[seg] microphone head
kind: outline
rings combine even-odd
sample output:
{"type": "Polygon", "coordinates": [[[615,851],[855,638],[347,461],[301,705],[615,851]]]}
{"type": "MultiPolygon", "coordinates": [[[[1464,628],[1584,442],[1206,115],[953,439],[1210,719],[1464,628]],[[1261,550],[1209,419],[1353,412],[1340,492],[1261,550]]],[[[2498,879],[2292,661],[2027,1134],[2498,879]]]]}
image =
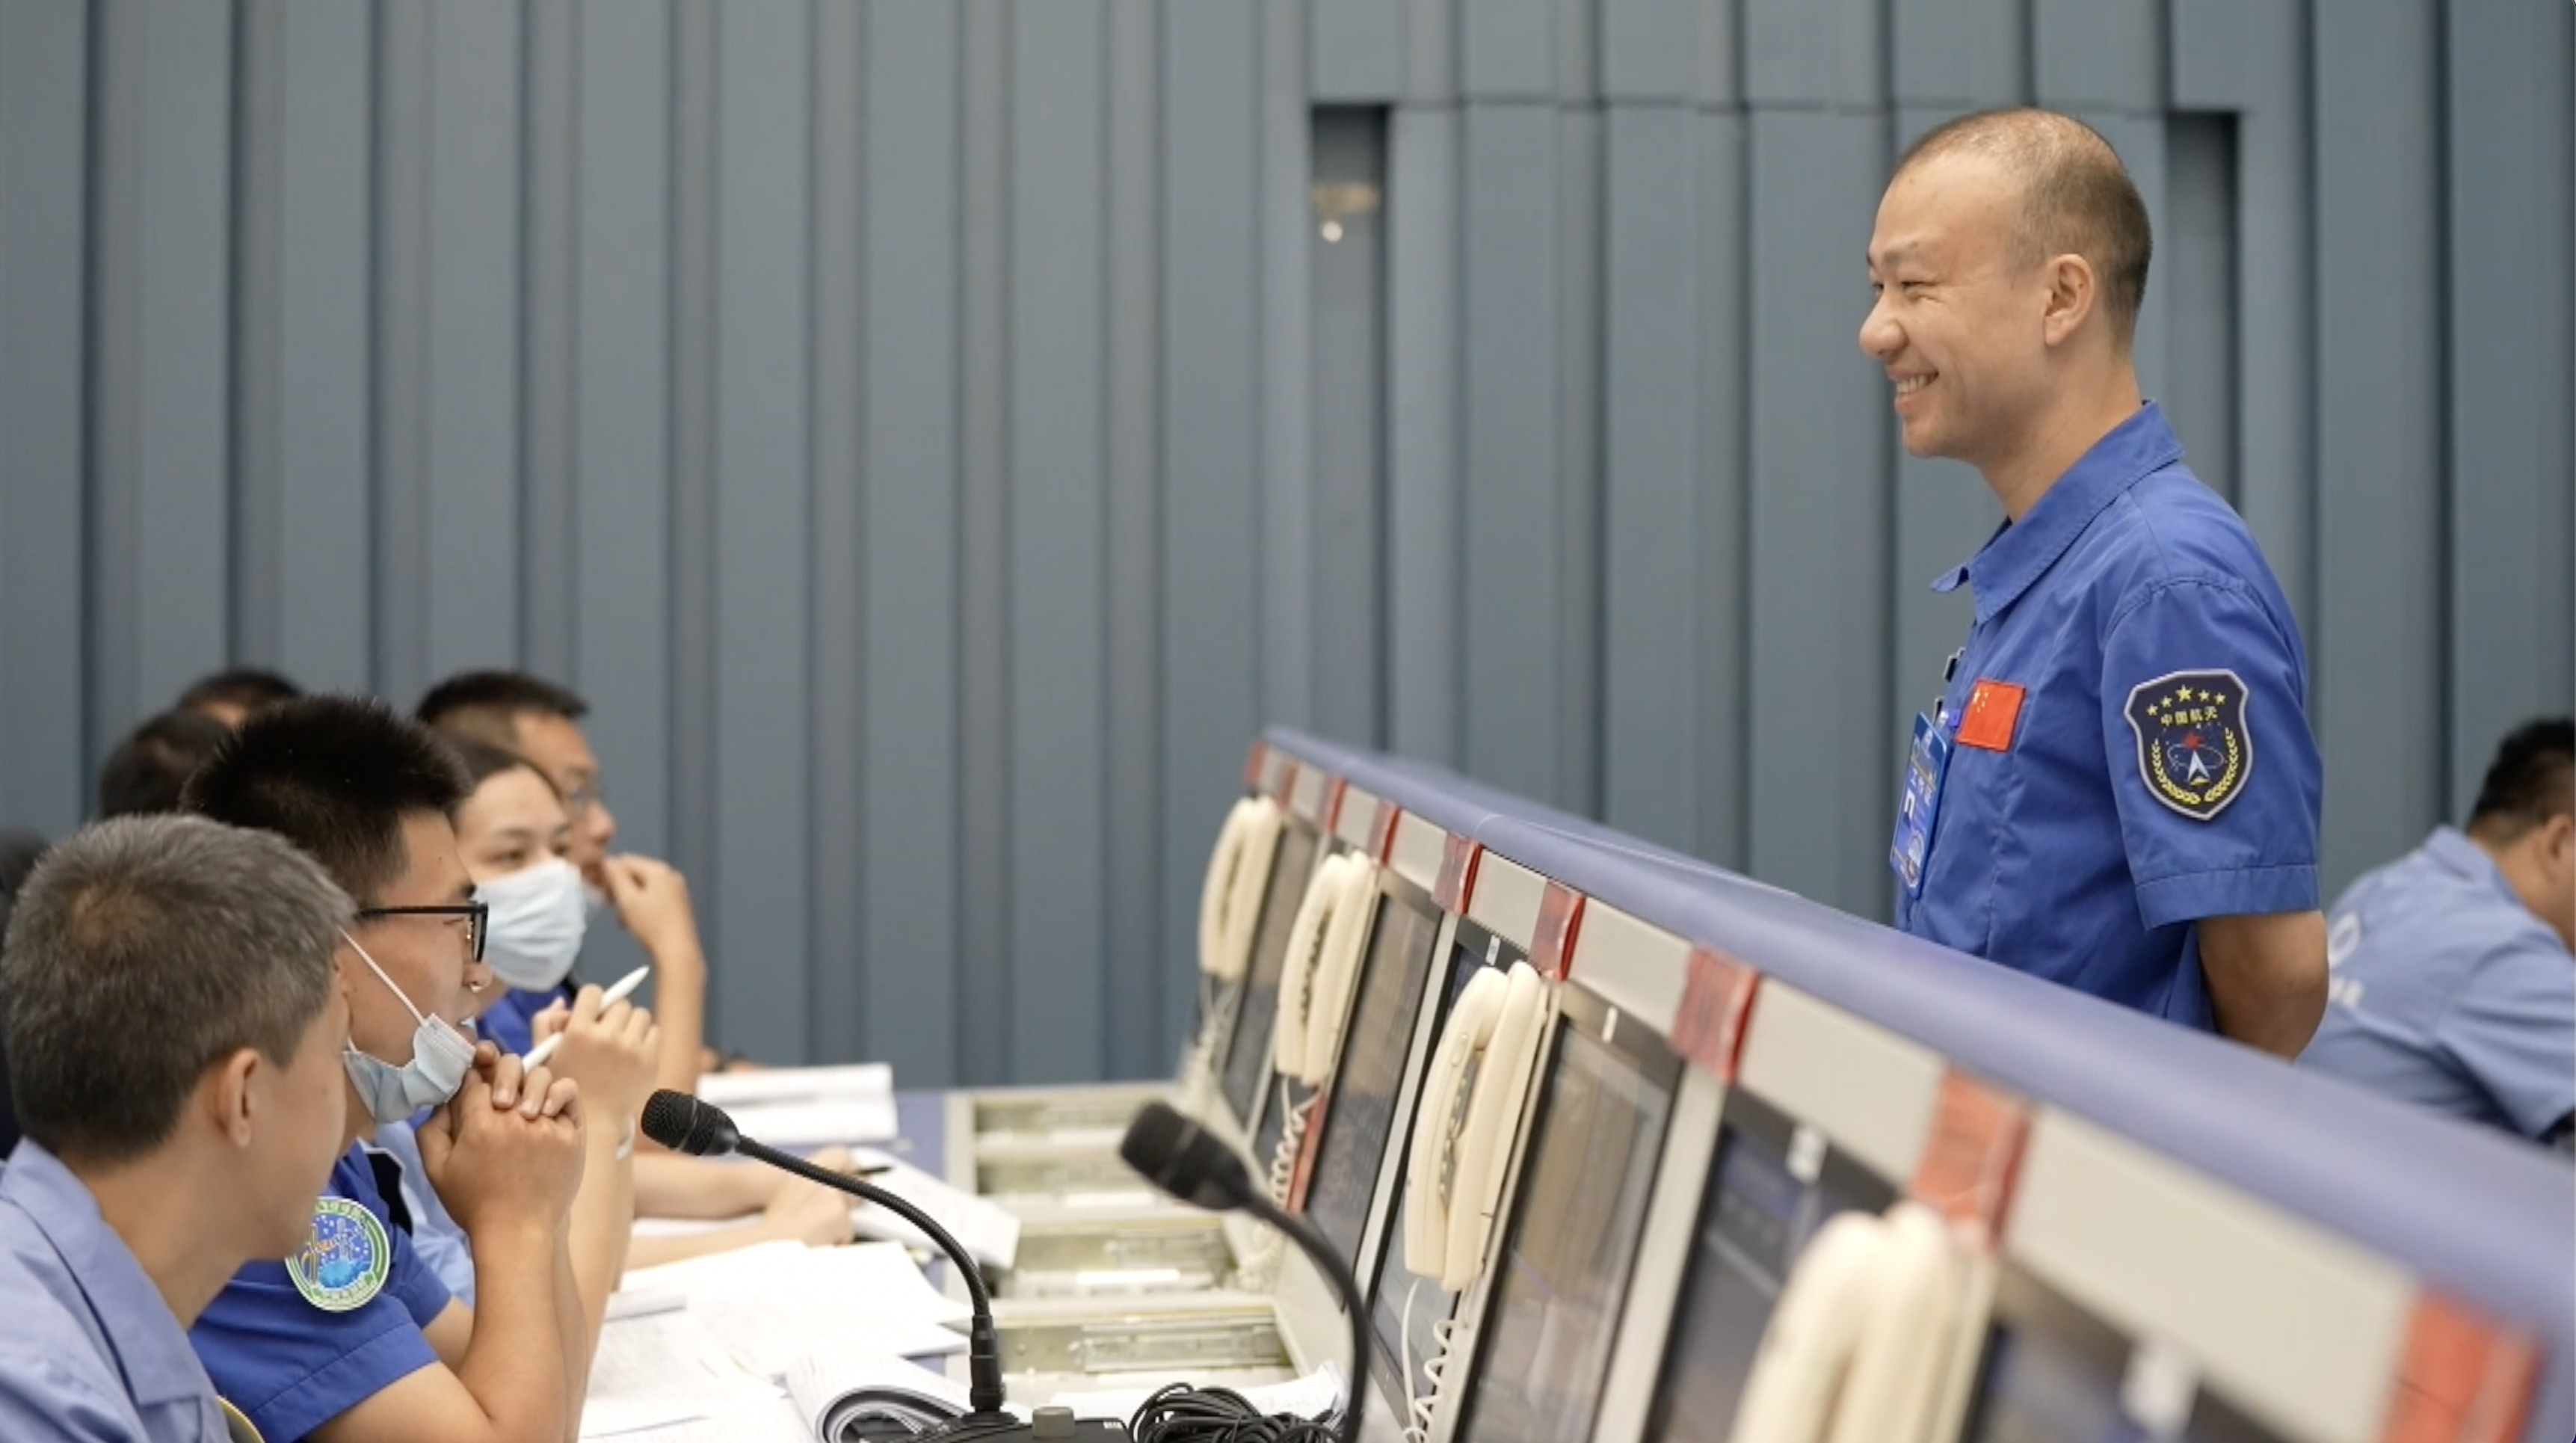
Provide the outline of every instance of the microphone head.
{"type": "Polygon", "coordinates": [[[688,1094],[664,1088],[653,1093],[644,1106],[640,1120],[640,1130],[654,1142],[673,1151],[692,1156],[731,1153],[741,1138],[731,1119],[722,1110],[688,1094]]]}
{"type": "Polygon", "coordinates": [[[1158,1101],[1147,1104],[1134,1118],[1120,1146],[1121,1159],[1159,1189],[1184,1202],[1214,1211],[1231,1211],[1245,1206],[1252,1198],[1252,1180],[1244,1164],[1228,1147],[1168,1104],[1158,1101]]]}

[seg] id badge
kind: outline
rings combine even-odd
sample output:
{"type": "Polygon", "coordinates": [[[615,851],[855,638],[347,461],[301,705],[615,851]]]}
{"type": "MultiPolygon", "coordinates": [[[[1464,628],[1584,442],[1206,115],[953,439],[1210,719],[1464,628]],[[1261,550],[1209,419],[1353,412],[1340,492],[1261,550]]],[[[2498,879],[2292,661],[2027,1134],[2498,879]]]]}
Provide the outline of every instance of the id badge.
{"type": "Polygon", "coordinates": [[[1919,714],[1914,725],[1891,850],[1891,865],[1911,897],[1919,895],[1952,744],[1943,729],[1932,718],[1919,714]]]}

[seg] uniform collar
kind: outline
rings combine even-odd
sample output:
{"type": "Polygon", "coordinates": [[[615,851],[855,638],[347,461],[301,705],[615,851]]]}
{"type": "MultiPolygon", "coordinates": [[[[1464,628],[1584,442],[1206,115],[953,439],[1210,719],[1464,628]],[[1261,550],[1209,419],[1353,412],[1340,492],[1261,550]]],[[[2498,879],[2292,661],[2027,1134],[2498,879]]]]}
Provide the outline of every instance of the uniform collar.
{"type": "Polygon", "coordinates": [[[2181,458],[2181,447],[2155,402],[2149,402],[2098,441],[2046,491],[2018,523],[2007,521],[1972,559],[1933,582],[1933,591],[1945,593],[1973,580],[1976,620],[1981,624],[2011,605],[2041,578],[2103,509],[2145,477],[2181,458]]]}
{"type": "Polygon", "coordinates": [[[2484,881],[2518,907],[2523,905],[2492,856],[2475,842],[2453,827],[2443,825],[2437,827],[2424,844],[2423,850],[2438,864],[2467,879],[2484,881]]]}
{"type": "Polygon", "coordinates": [[[152,1407],[213,1394],[212,1386],[164,1297],[125,1242],[101,1216],[94,1194],[53,1155],[33,1140],[22,1140],[0,1172],[0,1198],[17,1204],[62,1257],[74,1283],[93,1310],[136,1404],[152,1407]],[[153,1318],[167,1326],[150,1326],[153,1318]]]}

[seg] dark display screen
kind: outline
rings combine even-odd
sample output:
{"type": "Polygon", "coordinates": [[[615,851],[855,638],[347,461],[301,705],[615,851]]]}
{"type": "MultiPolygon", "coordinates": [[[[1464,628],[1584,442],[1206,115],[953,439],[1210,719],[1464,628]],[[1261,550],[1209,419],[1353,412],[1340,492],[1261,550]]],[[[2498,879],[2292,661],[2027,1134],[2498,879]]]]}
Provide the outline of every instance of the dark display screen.
{"type": "Polygon", "coordinates": [[[1666,1443],[1726,1443],[1762,1337],[1795,1257],[1823,1222],[1842,1210],[1884,1211],[1894,1198],[1893,1187],[1844,1158],[1824,1157],[1813,1183],[1803,1182],[1790,1165],[1794,1125],[1747,1093],[1738,1092],[1729,1098],[1714,1174],[1702,1210],[1684,1291],[1677,1306],[1648,1436],[1666,1443]]]}
{"type": "Polygon", "coordinates": [[[1301,825],[1292,822],[1285,827],[1275,850],[1246,979],[1224,1063],[1223,1094],[1236,1119],[1249,1127],[1261,1082],[1266,1075],[1279,988],[1289,933],[1312,870],[1318,835],[1301,825]]]}
{"type": "Polygon", "coordinates": [[[1316,1158],[1307,1187],[1304,1210],[1348,1265],[1356,1266],[1369,1206],[1379,1178],[1437,941],[1439,915],[1387,896],[1381,899],[1354,1008],[1344,1033],[1343,1051],[1316,1143],[1316,1158]]]}
{"type": "Polygon", "coordinates": [[[1673,1070],[1653,1078],[1642,1064],[1569,1019],[1562,1023],[1499,1270],[1462,1436],[1495,1443],[1542,1443],[1590,1437],[1654,1182],[1672,1102],[1673,1070]]]}

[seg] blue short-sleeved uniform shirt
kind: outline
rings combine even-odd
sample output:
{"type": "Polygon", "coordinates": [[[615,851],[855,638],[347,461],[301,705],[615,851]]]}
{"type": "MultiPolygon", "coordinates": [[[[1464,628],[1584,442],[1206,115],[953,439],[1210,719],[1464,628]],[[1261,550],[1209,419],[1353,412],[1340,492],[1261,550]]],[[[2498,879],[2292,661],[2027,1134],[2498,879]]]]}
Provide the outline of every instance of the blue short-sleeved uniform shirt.
{"type": "Polygon", "coordinates": [[[21,1140],[0,1176],[0,1437],[18,1443],[78,1440],[100,1443],[222,1443],[228,1435],[215,1390],[163,1296],[120,1236],[105,1222],[89,1189],[40,1144],[21,1140]]]}
{"type": "Polygon", "coordinates": [[[2515,895],[2492,859],[2469,838],[2445,826],[2411,854],[2358,880],[2329,914],[2329,957],[2333,974],[2327,1011],[2299,1063],[2405,1100],[2538,1139],[2576,1109],[2576,961],[2560,937],[2515,895]]]}
{"type": "Polygon", "coordinates": [[[322,1424],[438,1359],[422,1330],[451,1302],[450,1293],[391,1219],[363,1149],[353,1146],[335,1166],[316,1209],[313,1237],[294,1260],[248,1263],[224,1288],[190,1331],[191,1342],[218,1388],[271,1443],[294,1443],[322,1424]]]}
{"type": "Polygon", "coordinates": [[[540,991],[513,989],[505,994],[478,1018],[477,1029],[481,1036],[494,1042],[503,1052],[524,1056],[533,1045],[532,1018],[560,1000],[569,1006],[574,988],[568,983],[556,988],[540,991]]]}
{"type": "Polygon", "coordinates": [[[380,1127],[373,1146],[401,1166],[400,1196],[409,1217],[412,1246],[454,1297],[472,1307],[475,1294],[471,1242],[429,1182],[417,1143],[416,1120],[380,1127]]]}
{"type": "Polygon", "coordinates": [[[2322,768],[2306,716],[2306,661],[2293,615],[2242,519],[2181,464],[2181,448],[2157,406],[2148,403],[2099,442],[2031,507],[1934,589],[1973,588],[1975,621],[1943,690],[1937,724],[1952,743],[1918,890],[1899,887],[1897,922],[1906,932],[2194,1027],[2214,1026],[2198,956],[2198,918],[2314,909],[2322,768]]]}

